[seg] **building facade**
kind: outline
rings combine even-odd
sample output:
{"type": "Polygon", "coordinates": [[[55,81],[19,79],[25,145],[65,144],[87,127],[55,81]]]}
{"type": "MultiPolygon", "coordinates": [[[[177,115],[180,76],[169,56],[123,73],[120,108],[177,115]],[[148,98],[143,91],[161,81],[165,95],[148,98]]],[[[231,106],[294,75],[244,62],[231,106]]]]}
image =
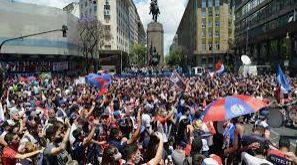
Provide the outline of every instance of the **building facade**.
{"type": "Polygon", "coordinates": [[[185,11],[176,33],[175,43],[177,42],[179,46],[185,51],[187,60],[187,64],[191,66],[197,66],[197,65],[212,69],[216,61],[219,59],[226,61],[226,55],[228,54],[233,42],[234,38],[234,9],[231,4],[231,0],[189,0],[186,7],[185,11]]]}
{"type": "Polygon", "coordinates": [[[80,0],[80,17],[89,16],[94,16],[106,26],[106,29],[110,29],[111,36],[112,36],[111,40],[105,41],[104,42],[103,50],[118,50],[123,51],[129,54],[134,43],[143,43],[143,36],[145,39],[145,32],[137,11],[136,7],[133,0],[80,0]]]}
{"type": "Polygon", "coordinates": [[[296,72],[297,66],[297,59],[296,52],[297,42],[296,40],[297,24],[296,20],[297,16],[297,0],[236,0],[235,6],[236,8],[235,13],[236,17],[235,28],[235,43],[236,47],[235,51],[237,58],[244,54],[245,54],[251,57],[254,64],[261,65],[271,65],[280,64],[290,68],[291,73],[296,72]]]}
{"type": "Polygon", "coordinates": [[[11,41],[6,42],[1,48],[0,59],[1,63],[8,63],[8,70],[12,72],[25,72],[48,71],[62,71],[80,69],[77,62],[81,60],[81,56],[79,50],[77,32],[77,28],[78,18],[60,9],[56,8],[24,3],[14,2],[7,0],[0,0],[0,43],[6,40],[23,36],[49,31],[57,30],[49,33],[45,33],[11,41]],[[61,29],[63,25],[66,25],[68,29],[66,36],[63,36],[61,29]]]}

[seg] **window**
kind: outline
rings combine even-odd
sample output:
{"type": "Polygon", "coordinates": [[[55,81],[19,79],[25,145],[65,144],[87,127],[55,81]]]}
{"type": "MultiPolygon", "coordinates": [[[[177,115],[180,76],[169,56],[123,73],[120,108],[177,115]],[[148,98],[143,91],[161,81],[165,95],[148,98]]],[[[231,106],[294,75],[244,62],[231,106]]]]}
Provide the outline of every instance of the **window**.
{"type": "Polygon", "coordinates": [[[205,28],[206,26],[206,19],[202,19],[202,28],[205,28]]]}
{"type": "Polygon", "coordinates": [[[212,49],[212,44],[207,45],[210,47],[208,47],[210,52],[212,49]]]}
{"type": "Polygon", "coordinates": [[[211,8],[208,12],[209,17],[212,17],[213,15],[213,10],[211,8]]]}
{"type": "Polygon", "coordinates": [[[206,44],[202,44],[202,50],[205,50],[206,52],[206,44]]]}
{"type": "Polygon", "coordinates": [[[95,5],[94,8],[94,12],[97,12],[97,5],[95,5]]]}
{"type": "Polygon", "coordinates": [[[110,11],[105,9],[104,12],[105,17],[106,16],[109,16],[110,15],[110,11]]]}
{"type": "Polygon", "coordinates": [[[221,10],[217,9],[215,11],[215,16],[218,17],[220,16],[220,11],[221,10]]]}
{"type": "Polygon", "coordinates": [[[204,31],[202,31],[202,37],[205,38],[206,36],[206,32],[204,31]]]}
{"type": "Polygon", "coordinates": [[[216,31],[215,34],[216,37],[220,37],[220,32],[218,31],[216,31]]]}
{"type": "Polygon", "coordinates": [[[219,27],[220,26],[220,22],[218,21],[215,22],[216,27],[219,27]]]}
{"type": "Polygon", "coordinates": [[[206,0],[202,0],[202,8],[206,8],[206,0]]]}
{"type": "Polygon", "coordinates": [[[220,50],[220,45],[221,44],[217,43],[214,45],[216,46],[216,50],[220,50]]]}
{"type": "Polygon", "coordinates": [[[215,5],[216,7],[220,6],[220,0],[215,0],[215,5]]]}
{"type": "Polygon", "coordinates": [[[206,11],[202,11],[202,17],[204,17],[205,19],[206,15],[206,11]]]}
{"type": "Polygon", "coordinates": [[[209,32],[209,37],[213,37],[213,33],[211,32],[209,32]]]}
{"type": "Polygon", "coordinates": [[[213,23],[214,22],[210,21],[208,23],[208,27],[212,27],[213,23]]]}
{"type": "Polygon", "coordinates": [[[107,50],[111,50],[111,45],[105,45],[105,49],[107,50]]]}
{"type": "Polygon", "coordinates": [[[213,7],[213,0],[208,0],[208,7],[213,7]]]}
{"type": "Polygon", "coordinates": [[[85,8],[87,5],[87,0],[85,3],[85,8]]]}
{"type": "Polygon", "coordinates": [[[109,25],[105,25],[105,29],[106,31],[110,31],[111,30],[111,26],[109,25]]]}

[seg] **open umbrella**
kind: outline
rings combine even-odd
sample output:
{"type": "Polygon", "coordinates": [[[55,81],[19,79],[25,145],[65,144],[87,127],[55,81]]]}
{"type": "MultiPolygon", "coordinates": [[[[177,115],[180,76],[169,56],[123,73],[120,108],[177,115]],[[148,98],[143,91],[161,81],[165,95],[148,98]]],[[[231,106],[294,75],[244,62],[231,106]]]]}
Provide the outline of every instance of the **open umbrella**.
{"type": "Polygon", "coordinates": [[[254,113],[267,106],[268,105],[264,102],[260,100],[254,98],[250,96],[239,95],[237,96],[230,96],[220,99],[217,100],[208,105],[203,112],[201,116],[201,119],[206,122],[207,121],[224,121],[237,117],[248,114],[254,113]]]}
{"type": "Polygon", "coordinates": [[[44,80],[45,79],[51,79],[52,78],[51,73],[49,73],[43,72],[45,73],[41,73],[39,76],[40,78],[44,80]]]}

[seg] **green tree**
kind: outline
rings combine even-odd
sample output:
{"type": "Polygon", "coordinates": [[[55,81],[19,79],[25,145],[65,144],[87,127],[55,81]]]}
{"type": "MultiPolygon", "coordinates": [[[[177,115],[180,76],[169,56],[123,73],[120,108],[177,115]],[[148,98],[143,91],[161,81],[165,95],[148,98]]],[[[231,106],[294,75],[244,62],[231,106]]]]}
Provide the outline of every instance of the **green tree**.
{"type": "Polygon", "coordinates": [[[137,44],[137,43],[133,45],[131,52],[131,60],[132,64],[140,67],[145,65],[146,64],[147,54],[147,50],[145,46],[146,45],[141,44],[137,44]]]}
{"type": "Polygon", "coordinates": [[[181,48],[177,48],[175,49],[170,51],[169,53],[170,54],[165,57],[165,59],[166,63],[171,66],[175,66],[178,65],[184,68],[185,66],[186,68],[186,58],[185,53],[181,48]]]}

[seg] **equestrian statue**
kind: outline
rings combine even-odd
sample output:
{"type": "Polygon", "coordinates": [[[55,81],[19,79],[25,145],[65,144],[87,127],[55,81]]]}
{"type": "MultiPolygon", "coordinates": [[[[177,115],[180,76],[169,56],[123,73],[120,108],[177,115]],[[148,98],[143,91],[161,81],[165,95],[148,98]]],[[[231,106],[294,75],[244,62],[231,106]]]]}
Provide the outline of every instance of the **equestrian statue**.
{"type": "Polygon", "coordinates": [[[160,11],[158,5],[157,0],[151,0],[150,7],[150,13],[148,13],[153,15],[153,19],[156,23],[157,22],[158,16],[160,13],[160,11]]]}

